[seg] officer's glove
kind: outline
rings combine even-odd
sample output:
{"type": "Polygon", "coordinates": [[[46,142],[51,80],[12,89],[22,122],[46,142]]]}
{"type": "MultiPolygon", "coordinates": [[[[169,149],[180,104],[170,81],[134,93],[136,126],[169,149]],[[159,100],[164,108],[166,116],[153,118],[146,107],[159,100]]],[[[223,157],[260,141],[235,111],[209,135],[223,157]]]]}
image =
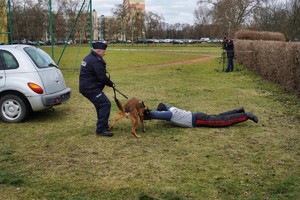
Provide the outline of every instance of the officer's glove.
{"type": "Polygon", "coordinates": [[[114,88],[115,88],[115,84],[113,83],[107,86],[114,88]]]}

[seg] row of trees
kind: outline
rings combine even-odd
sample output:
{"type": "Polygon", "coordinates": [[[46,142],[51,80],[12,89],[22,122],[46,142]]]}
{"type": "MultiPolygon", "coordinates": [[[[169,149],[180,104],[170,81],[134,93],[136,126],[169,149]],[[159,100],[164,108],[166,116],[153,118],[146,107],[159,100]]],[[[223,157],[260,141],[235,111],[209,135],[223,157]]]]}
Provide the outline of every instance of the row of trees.
{"type": "MultiPolygon", "coordinates": [[[[133,9],[127,10],[121,5],[116,5],[112,11],[112,17],[105,16],[97,28],[102,33],[105,40],[137,40],[147,38],[163,39],[167,38],[174,39],[198,39],[202,37],[221,38],[226,34],[232,35],[240,29],[244,29],[281,32],[285,34],[288,40],[295,40],[300,39],[300,5],[299,0],[196,0],[198,7],[194,12],[195,20],[195,24],[169,24],[165,22],[163,16],[152,12],[141,12],[133,9]]],[[[11,7],[13,31],[13,39],[26,39],[34,41],[47,39],[49,36],[49,11],[50,9],[49,0],[11,0],[11,7]]],[[[64,40],[66,39],[79,11],[82,6],[84,7],[83,12],[75,29],[70,38],[77,39],[82,36],[86,40],[89,36],[88,30],[89,16],[88,11],[89,5],[83,5],[81,0],[53,0],[53,32],[56,40],[64,40]]]]}
{"type": "Polygon", "coordinates": [[[284,33],[288,40],[293,40],[300,39],[300,0],[198,0],[199,7],[195,12],[195,16],[199,24],[222,24],[222,29],[231,34],[243,28],[259,31],[263,31],[280,32],[284,33]]]}

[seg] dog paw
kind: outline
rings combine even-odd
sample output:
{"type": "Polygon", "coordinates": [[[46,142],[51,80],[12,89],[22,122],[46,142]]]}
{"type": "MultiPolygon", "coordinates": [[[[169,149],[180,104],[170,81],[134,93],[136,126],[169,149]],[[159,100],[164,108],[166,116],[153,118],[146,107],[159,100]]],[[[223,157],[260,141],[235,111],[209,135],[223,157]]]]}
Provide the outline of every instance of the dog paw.
{"type": "Polygon", "coordinates": [[[140,136],[136,133],[134,132],[130,132],[137,138],[141,138],[141,136],[140,136]]]}

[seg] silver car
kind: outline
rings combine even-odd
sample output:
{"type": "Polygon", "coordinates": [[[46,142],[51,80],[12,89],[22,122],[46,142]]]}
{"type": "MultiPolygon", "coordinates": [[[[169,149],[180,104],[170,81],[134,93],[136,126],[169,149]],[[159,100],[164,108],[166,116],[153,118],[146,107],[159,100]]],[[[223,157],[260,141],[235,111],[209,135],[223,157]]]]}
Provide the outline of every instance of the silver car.
{"type": "Polygon", "coordinates": [[[44,51],[42,49],[27,45],[1,45],[0,48],[0,120],[7,122],[22,122],[31,111],[39,111],[47,109],[65,102],[69,100],[71,95],[71,89],[67,87],[65,81],[61,72],[51,57],[44,51]]]}

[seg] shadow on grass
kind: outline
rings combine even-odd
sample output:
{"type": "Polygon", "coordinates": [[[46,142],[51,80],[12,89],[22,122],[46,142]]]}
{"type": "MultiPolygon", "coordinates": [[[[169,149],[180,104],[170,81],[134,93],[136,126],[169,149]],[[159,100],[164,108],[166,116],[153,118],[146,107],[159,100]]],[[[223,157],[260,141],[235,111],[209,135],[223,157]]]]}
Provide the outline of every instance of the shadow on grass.
{"type": "Polygon", "coordinates": [[[0,185],[7,185],[16,186],[20,186],[24,184],[24,180],[17,174],[19,174],[18,170],[18,165],[15,166],[17,167],[11,167],[13,166],[18,162],[18,158],[15,154],[15,151],[9,148],[10,147],[5,147],[7,148],[0,149],[0,164],[1,162],[0,171],[0,185]]]}
{"type": "Polygon", "coordinates": [[[0,170],[0,185],[7,185],[16,186],[20,186],[24,184],[24,180],[16,175],[12,173],[11,174],[11,170],[7,171],[8,170],[0,170]]]}
{"type": "Polygon", "coordinates": [[[66,111],[62,109],[58,109],[52,108],[53,109],[43,110],[45,111],[34,112],[30,113],[30,114],[25,121],[27,123],[35,122],[39,122],[43,121],[44,122],[51,121],[55,121],[60,122],[60,121],[65,119],[66,115],[68,114],[67,111],[66,111]]]}

